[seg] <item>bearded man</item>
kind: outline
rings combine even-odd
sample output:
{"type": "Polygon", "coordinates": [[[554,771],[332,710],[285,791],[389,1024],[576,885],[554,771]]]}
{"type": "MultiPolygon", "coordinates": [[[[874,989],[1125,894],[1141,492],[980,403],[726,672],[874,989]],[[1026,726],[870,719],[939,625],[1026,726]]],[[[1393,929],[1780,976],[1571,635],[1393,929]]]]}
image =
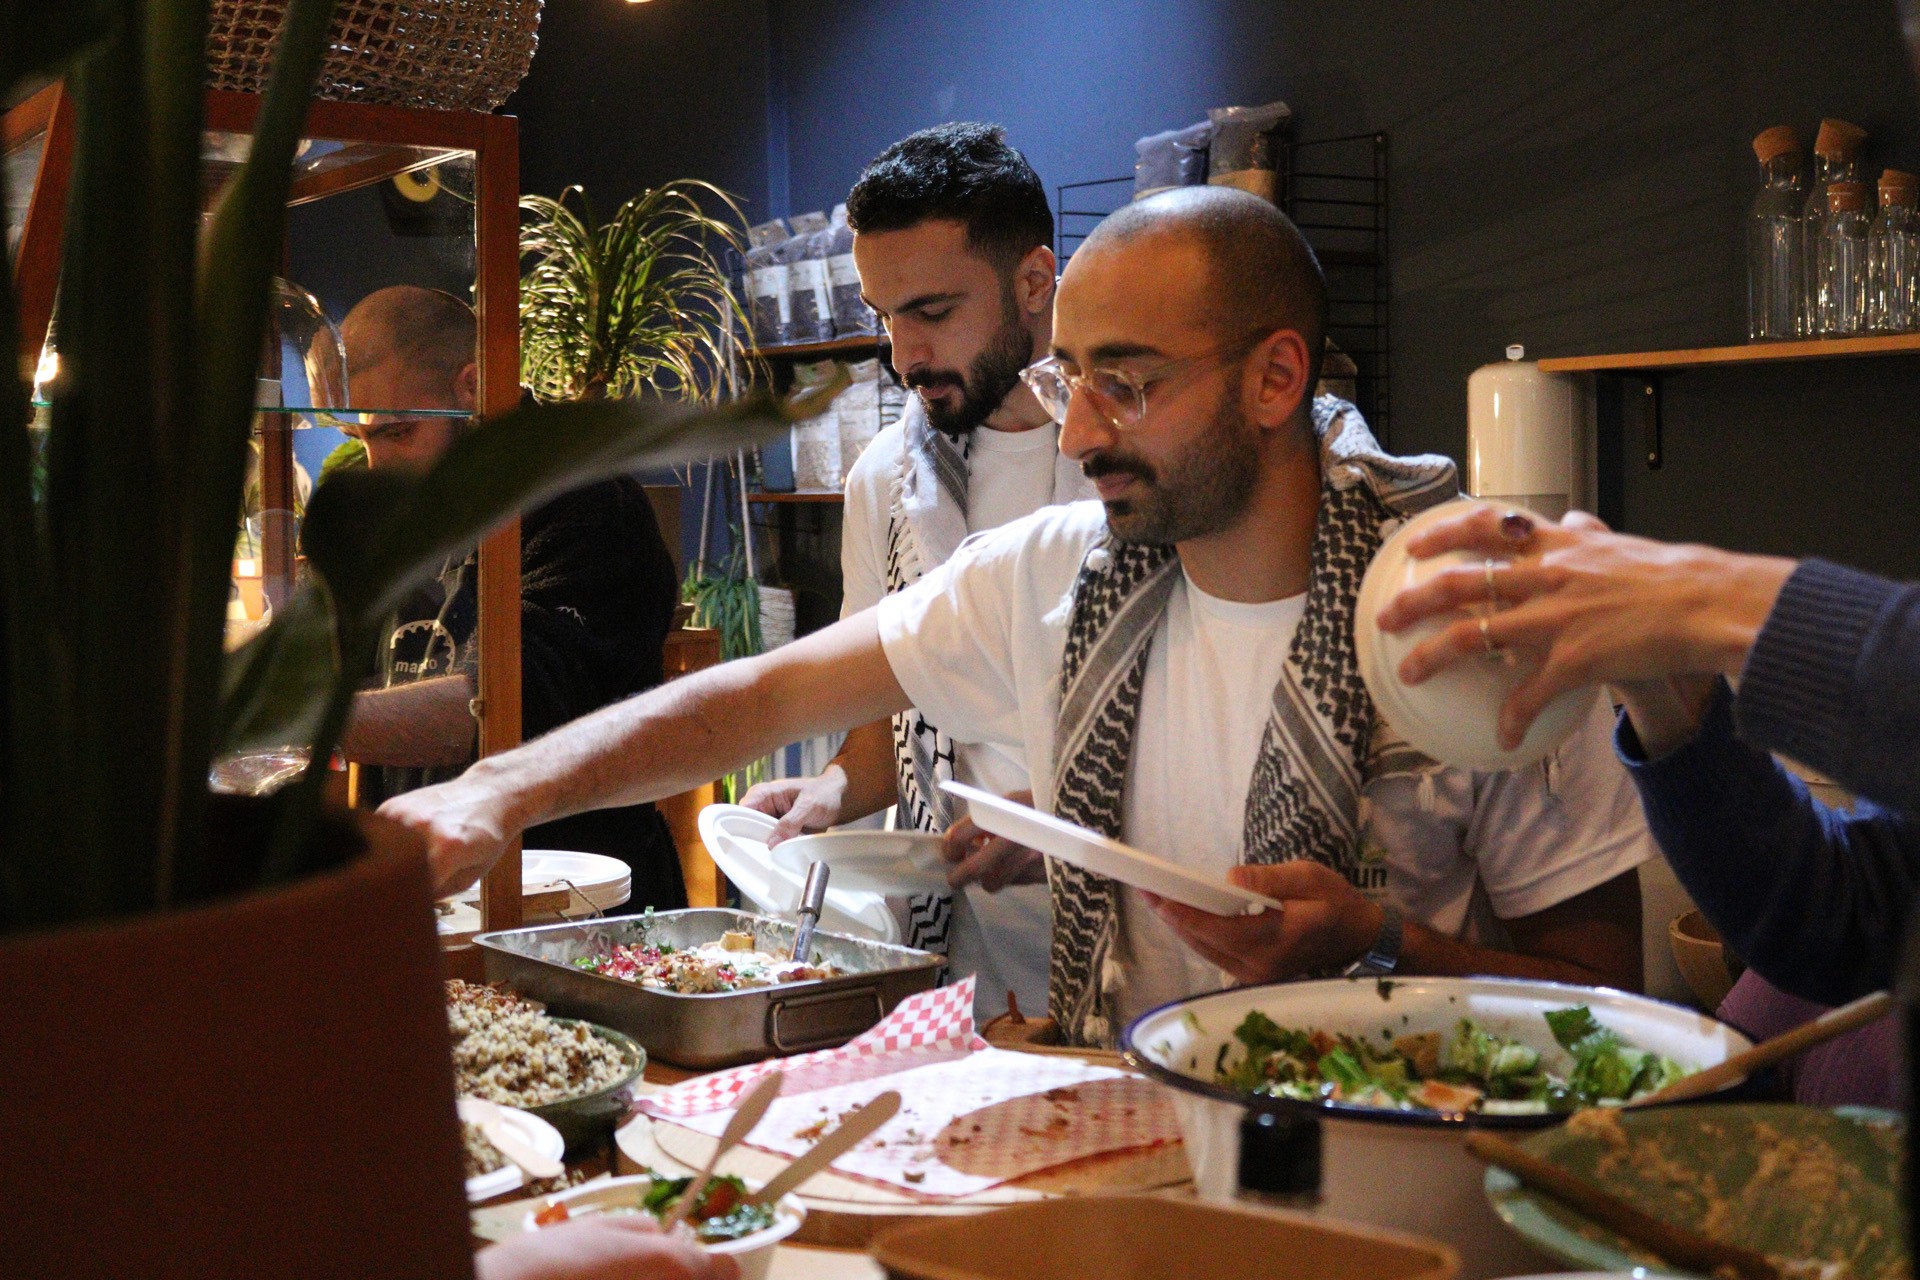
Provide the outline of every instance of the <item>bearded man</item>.
{"type": "MultiPolygon", "coordinates": [[[[1041,179],[997,126],[954,122],[918,132],[887,148],[863,172],[846,201],[863,295],[880,317],[891,344],[893,366],[913,395],[901,420],[879,434],[851,468],[846,485],[842,550],[843,618],[866,610],[948,561],[964,539],[1055,504],[1093,496],[1091,484],[1057,449],[1058,428],[1020,380],[1021,371],[1049,350],[1055,281],[1052,215],[1041,179]]],[[[902,828],[945,833],[956,817],[939,782],[954,779],[1004,794],[1028,792],[1025,761],[998,744],[958,741],[916,710],[854,729],[820,776],[760,784],[742,802],[779,819],[772,842],[856,820],[896,804],[902,828]]],[[[1049,943],[1048,894],[1038,885],[1005,887],[964,865],[955,877],[973,888],[906,901],[908,942],[947,953],[953,975],[977,974],[976,1007],[984,1017],[1004,1011],[1011,990],[1029,1010],[1044,1007],[1049,943]]]]}
{"type": "Polygon", "coordinates": [[[470,881],[520,825],[585,808],[670,794],[782,743],[915,707],[958,740],[999,742],[1024,757],[1038,807],[1284,903],[1260,916],[1213,917],[1027,853],[1020,876],[1046,875],[1054,907],[1048,1009],[1073,1043],[1112,1043],[1125,1023],[1162,1001],[1223,986],[1332,971],[1510,975],[1636,988],[1642,975],[1637,867],[1653,850],[1627,780],[1609,754],[1610,717],[1602,707],[1545,763],[1501,774],[1440,767],[1411,750],[1378,715],[1356,670],[1352,615],[1363,570],[1397,521],[1456,493],[1451,461],[1384,455],[1350,403],[1312,395],[1326,328],[1325,281],[1300,232],[1270,203],[1229,188],[1168,191],[1111,215],[1080,248],[1059,284],[1051,358],[1028,371],[1028,385],[1061,426],[1060,450],[1097,483],[1101,501],[1049,508],[966,542],[947,563],[868,610],[763,657],[703,673],[594,715],[383,810],[424,834],[443,885],[470,881]]]}

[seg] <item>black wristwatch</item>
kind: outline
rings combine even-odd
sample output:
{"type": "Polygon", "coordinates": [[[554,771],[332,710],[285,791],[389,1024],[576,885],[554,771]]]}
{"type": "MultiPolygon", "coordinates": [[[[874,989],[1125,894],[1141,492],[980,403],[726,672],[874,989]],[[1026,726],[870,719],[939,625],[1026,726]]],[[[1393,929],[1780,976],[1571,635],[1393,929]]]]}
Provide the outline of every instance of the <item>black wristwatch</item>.
{"type": "Polygon", "coordinates": [[[1383,907],[1383,921],[1379,932],[1368,951],[1342,971],[1344,977],[1382,976],[1394,973],[1400,958],[1404,935],[1404,917],[1400,910],[1389,905],[1383,907]]]}

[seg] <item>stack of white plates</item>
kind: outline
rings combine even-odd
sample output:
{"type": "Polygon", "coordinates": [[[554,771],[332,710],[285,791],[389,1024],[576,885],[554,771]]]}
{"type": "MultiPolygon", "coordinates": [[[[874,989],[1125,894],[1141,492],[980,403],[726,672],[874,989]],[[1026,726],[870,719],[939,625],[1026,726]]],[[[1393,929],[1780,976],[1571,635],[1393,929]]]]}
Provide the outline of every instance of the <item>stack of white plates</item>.
{"type": "MultiPolygon", "coordinates": [[[[631,895],[631,871],[627,864],[609,856],[583,852],[529,849],[522,852],[522,883],[524,892],[548,892],[557,884],[570,885],[588,905],[602,912],[610,912],[626,903],[631,895]]],[[[478,897],[479,890],[477,885],[461,896],[471,899],[478,897]]]]}

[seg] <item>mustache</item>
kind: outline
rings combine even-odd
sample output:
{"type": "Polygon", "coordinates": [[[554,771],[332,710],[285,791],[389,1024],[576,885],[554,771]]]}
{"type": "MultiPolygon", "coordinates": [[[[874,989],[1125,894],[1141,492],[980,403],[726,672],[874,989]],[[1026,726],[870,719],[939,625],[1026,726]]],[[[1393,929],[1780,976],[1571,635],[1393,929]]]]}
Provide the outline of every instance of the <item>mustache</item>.
{"type": "Polygon", "coordinates": [[[1081,463],[1083,473],[1089,480],[1096,480],[1109,475],[1130,475],[1151,485],[1156,478],[1152,468],[1143,461],[1109,453],[1092,455],[1081,463]]]}
{"type": "Polygon", "coordinates": [[[957,372],[940,370],[915,370],[905,374],[901,381],[905,387],[917,390],[938,387],[949,387],[965,391],[965,382],[963,376],[957,372]]]}

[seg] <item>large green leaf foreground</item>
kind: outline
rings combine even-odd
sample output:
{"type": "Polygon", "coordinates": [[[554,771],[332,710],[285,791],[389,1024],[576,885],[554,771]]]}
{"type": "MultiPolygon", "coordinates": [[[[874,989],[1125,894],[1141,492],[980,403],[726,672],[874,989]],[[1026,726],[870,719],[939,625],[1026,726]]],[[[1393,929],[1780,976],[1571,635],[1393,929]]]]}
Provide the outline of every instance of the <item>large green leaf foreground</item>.
{"type": "Polygon", "coordinates": [[[641,401],[607,401],[522,407],[465,435],[435,468],[421,476],[371,471],[344,471],[317,489],[307,513],[302,539],[317,580],[229,661],[222,710],[222,744],[227,751],[310,742],[325,734],[330,701],[350,691],[371,665],[371,638],[410,588],[436,572],[448,557],[463,553],[481,532],[570,489],[608,476],[714,456],[776,434],[792,422],[814,414],[841,389],[844,379],[782,404],[763,394],[715,409],[641,401]]]}

